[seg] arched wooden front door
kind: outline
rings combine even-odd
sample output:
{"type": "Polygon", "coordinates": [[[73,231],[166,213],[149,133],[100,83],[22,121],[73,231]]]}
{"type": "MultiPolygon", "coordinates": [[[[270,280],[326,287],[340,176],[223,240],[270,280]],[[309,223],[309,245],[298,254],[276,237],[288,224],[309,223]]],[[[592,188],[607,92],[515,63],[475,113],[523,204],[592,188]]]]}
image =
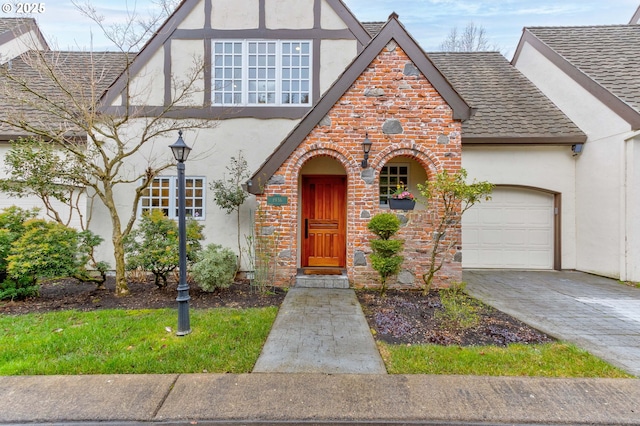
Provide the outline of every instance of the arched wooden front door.
{"type": "Polygon", "coordinates": [[[345,267],[346,263],[346,176],[303,176],[302,185],[302,267],[345,267]]]}

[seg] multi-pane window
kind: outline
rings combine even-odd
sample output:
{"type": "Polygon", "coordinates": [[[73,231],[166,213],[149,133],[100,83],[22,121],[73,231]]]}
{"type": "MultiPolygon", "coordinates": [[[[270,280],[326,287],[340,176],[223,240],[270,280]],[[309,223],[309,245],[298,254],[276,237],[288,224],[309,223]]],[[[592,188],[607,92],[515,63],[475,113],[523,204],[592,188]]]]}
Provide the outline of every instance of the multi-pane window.
{"type": "Polygon", "coordinates": [[[380,201],[381,205],[389,205],[389,199],[396,190],[400,187],[405,187],[409,185],[408,179],[409,177],[409,168],[408,164],[392,163],[382,167],[380,174],[380,183],[379,187],[380,201]]]}
{"type": "MultiPolygon", "coordinates": [[[[140,213],[152,210],[160,210],[167,216],[174,219],[178,217],[178,192],[177,177],[173,176],[163,176],[154,178],[143,194],[140,203],[141,209],[140,213]]],[[[205,180],[201,177],[186,177],[185,193],[186,209],[186,216],[201,219],[203,219],[205,214],[205,180]]]]}
{"type": "Polygon", "coordinates": [[[311,101],[311,43],[307,41],[273,41],[246,40],[242,41],[213,41],[213,104],[228,105],[308,105],[311,101]]]}

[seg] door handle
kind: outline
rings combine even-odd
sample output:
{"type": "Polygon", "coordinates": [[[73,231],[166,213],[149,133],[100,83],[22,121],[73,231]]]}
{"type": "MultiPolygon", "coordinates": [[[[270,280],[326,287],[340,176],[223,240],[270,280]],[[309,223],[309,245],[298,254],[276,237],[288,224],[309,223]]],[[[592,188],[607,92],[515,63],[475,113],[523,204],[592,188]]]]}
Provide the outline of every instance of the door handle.
{"type": "Polygon", "coordinates": [[[305,239],[308,239],[308,219],[305,219],[305,239]]]}

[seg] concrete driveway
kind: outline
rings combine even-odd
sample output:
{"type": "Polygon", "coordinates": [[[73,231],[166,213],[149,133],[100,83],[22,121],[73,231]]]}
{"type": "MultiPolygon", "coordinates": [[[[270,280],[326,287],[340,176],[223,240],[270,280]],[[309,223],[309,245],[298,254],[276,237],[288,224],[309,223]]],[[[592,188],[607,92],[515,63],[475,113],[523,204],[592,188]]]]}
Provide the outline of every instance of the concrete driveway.
{"type": "Polygon", "coordinates": [[[501,270],[464,270],[463,276],[469,294],[498,309],[513,316],[538,329],[557,338],[574,344],[640,378],[640,289],[626,286],[615,280],[573,271],[523,271],[501,270]]]}

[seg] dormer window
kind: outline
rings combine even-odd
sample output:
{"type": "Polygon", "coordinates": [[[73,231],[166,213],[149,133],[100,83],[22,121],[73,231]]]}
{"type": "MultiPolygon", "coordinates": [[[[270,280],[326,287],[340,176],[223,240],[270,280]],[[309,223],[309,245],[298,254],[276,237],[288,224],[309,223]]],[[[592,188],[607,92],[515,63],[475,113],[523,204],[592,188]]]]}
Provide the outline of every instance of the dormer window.
{"type": "Polygon", "coordinates": [[[257,40],[213,41],[213,105],[285,106],[292,105],[311,105],[311,41],[257,40]]]}

